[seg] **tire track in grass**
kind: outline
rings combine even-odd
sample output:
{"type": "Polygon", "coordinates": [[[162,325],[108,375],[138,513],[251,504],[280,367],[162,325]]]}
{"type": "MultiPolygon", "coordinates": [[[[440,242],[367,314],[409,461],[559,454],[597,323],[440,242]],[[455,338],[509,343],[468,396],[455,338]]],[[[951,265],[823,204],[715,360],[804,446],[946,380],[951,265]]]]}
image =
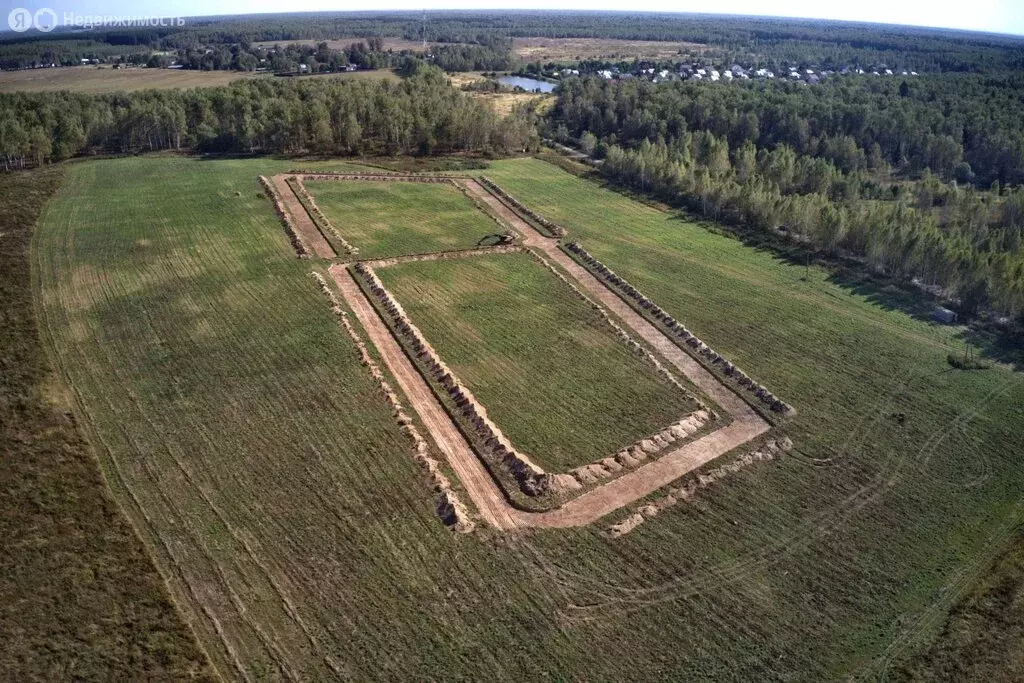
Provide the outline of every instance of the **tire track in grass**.
{"type": "MultiPolygon", "coordinates": [[[[569,624],[612,618],[645,609],[666,602],[689,598],[734,584],[757,572],[764,572],[785,559],[812,546],[816,542],[843,529],[854,515],[878,500],[901,481],[904,467],[928,456],[943,438],[938,434],[915,454],[894,455],[873,480],[832,508],[801,524],[783,538],[764,546],[736,561],[719,564],[696,575],[641,588],[606,582],[594,587],[596,600],[589,604],[567,602],[559,615],[569,624]]],[[[542,567],[545,574],[565,585],[575,585],[584,576],[573,572],[567,572],[545,558],[543,551],[525,544],[532,556],[532,565],[542,567]]],[[[969,419],[997,400],[1013,382],[1012,377],[994,389],[976,405],[963,411],[958,419],[969,419]]],[[[854,433],[868,434],[886,411],[875,411],[876,417],[865,421],[854,433]]],[[[908,387],[909,382],[899,382],[894,391],[879,403],[888,405],[908,387]]],[[[1024,513],[1018,513],[1001,538],[1008,537],[1024,518],[1024,513]]],[[[936,618],[943,613],[942,602],[931,606],[926,614],[936,618]]],[[[985,560],[997,551],[985,552],[977,565],[983,570],[985,560]]],[[[928,627],[922,616],[918,621],[921,625],[914,633],[928,627]]],[[[901,642],[912,640],[911,635],[906,635],[901,642]]],[[[958,428],[954,423],[945,431],[958,428]]],[[[1017,509],[1024,510],[1024,500],[1017,509]]],[[[954,578],[956,586],[964,583],[954,578]]],[[[998,540],[991,545],[1001,546],[998,540]]]]}
{"type": "MultiPolygon", "coordinates": [[[[159,449],[166,453],[182,476],[183,487],[179,490],[179,494],[191,490],[199,497],[182,509],[188,509],[191,517],[203,509],[208,509],[214,514],[212,519],[224,523],[223,517],[192,472],[184,463],[182,456],[173,446],[174,441],[163,436],[163,430],[151,417],[139,396],[131,388],[131,376],[122,376],[122,385],[138,415],[149,427],[149,434],[160,435],[157,441],[164,445],[159,449]]],[[[281,643],[286,639],[269,637],[258,620],[254,620],[245,604],[232,586],[233,582],[221,562],[217,561],[203,543],[198,543],[196,547],[200,549],[206,560],[215,571],[220,582],[229,596],[240,621],[246,625],[258,639],[282,675],[293,680],[299,679],[297,673],[291,669],[288,656],[283,652],[281,643]]],[[[143,323],[139,329],[147,330],[146,336],[154,340],[164,340],[163,336],[152,326],[153,319],[174,319],[167,312],[165,303],[158,311],[143,309],[137,319],[143,323]]],[[[108,288],[105,292],[108,303],[127,300],[128,293],[122,289],[112,291],[108,288]]],[[[252,569],[244,570],[240,564],[235,567],[240,575],[247,575],[243,583],[248,587],[252,587],[252,569]]],[[[107,358],[116,375],[120,373],[113,358],[107,358]]],[[[236,559],[245,556],[241,551],[233,554],[236,559]]],[[[209,521],[204,521],[201,526],[208,529],[211,525],[209,521]]],[[[125,281],[123,277],[116,285],[123,287],[125,281]]],[[[158,477],[164,478],[168,473],[164,471],[158,477]]],[[[145,452],[137,445],[138,452],[145,452]]],[[[113,345],[103,345],[109,349],[113,345]]],[[[191,525],[186,521],[186,529],[191,525]]],[[[198,425],[193,425],[193,432],[198,425]]],[[[193,520],[191,526],[196,526],[193,520]]]]}
{"type": "MultiPolygon", "coordinates": [[[[298,677],[294,671],[289,671],[288,659],[280,650],[276,641],[283,641],[279,638],[269,638],[259,625],[247,615],[247,610],[241,602],[236,591],[231,588],[231,581],[221,565],[220,566],[207,551],[206,560],[213,565],[229,595],[233,596],[236,612],[261,639],[284,675],[294,678],[298,677]]],[[[108,272],[99,273],[101,282],[98,290],[104,302],[112,305],[130,295],[129,287],[131,278],[126,276],[110,277],[108,272]]],[[[180,458],[169,452],[182,474],[187,485],[192,487],[217,514],[216,507],[180,458]]],[[[135,406],[135,410],[150,426],[150,434],[160,434],[161,430],[146,411],[141,400],[133,392],[126,388],[130,404],[135,406]]],[[[107,354],[107,365],[120,377],[122,386],[129,387],[132,377],[122,372],[114,357],[109,354],[114,344],[101,344],[103,353],[107,354]]],[[[154,311],[144,309],[137,319],[145,323],[139,328],[147,331],[146,336],[152,339],[162,338],[160,333],[153,328],[152,321],[154,311]]],[[[237,652],[221,621],[217,620],[214,627],[222,638],[226,638],[225,645],[231,654],[237,652]]],[[[142,464],[149,472],[149,476],[155,481],[162,481],[166,475],[155,471],[150,465],[149,459],[142,459],[142,464]]],[[[159,277],[166,275],[180,276],[176,269],[168,269],[158,265],[159,277]]],[[[139,269],[135,274],[135,280],[147,280],[144,269],[139,269]]],[[[154,452],[135,441],[134,447],[137,452],[154,452]]],[[[170,502],[166,493],[162,496],[171,508],[176,506],[170,502]]],[[[251,664],[257,660],[251,653],[246,658],[251,664]]],[[[163,315],[167,313],[164,306],[155,312],[163,315]]],[[[179,566],[183,565],[182,558],[178,557],[174,562],[179,566]]],[[[167,491],[166,485],[159,485],[157,490],[167,491]]],[[[134,442],[130,434],[125,431],[125,437],[134,442]]],[[[186,581],[190,591],[193,591],[191,581],[186,581]]],[[[209,614],[209,610],[205,608],[205,603],[201,601],[204,606],[204,612],[209,614]]],[[[233,659],[238,663],[238,655],[234,654],[233,659]]],[[[176,558],[177,554],[172,552],[171,556],[176,558]]],[[[195,566],[193,562],[184,566],[195,566]]],[[[197,506],[190,506],[194,512],[197,506]]],[[[115,409],[112,403],[109,408],[115,409]]],[[[139,499],[132,493],[136,501],[139,499]]]]}

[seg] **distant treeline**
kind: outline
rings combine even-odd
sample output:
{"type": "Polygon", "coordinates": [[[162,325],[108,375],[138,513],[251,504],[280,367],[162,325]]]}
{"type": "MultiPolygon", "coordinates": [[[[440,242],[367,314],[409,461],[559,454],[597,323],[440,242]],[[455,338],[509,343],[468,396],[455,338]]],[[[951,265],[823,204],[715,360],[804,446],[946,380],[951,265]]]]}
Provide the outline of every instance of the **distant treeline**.
{"type": "MultiPolygon", "coordinates": [[[[1004,71],[1024,68],[1024,41],[1013,37],[932,29],[826,21],[720,16],[701,14],[663,14],[616,12],[518,11],[438,11],[425,14],[418,12],[368,12],[283,14],[188,20],[182,27],[96,29],[87,33],[75,33],[74,40],[87,38],[131,52],[188,50],[269,41],[325,40],[352,37],[398,37],[431,43],[463,43],[473,45],[493,45],[496,38],[530,37],[580,37],[682,41],[709,45],[726,58],[771,60],[833,68],[846,64],[886,65],[927,71],[1004,71]]],[[[0,67],[27,66],[34,56],[43,64],[43,52],[55,50],[45,44],[72,39],[68,32],[59,30],[43,35],[12,36],[0,42],[0,67]]]]}
{"type": "Polygon", "coordinates": [[[574,142],[605,160],[601,171],[611,180],[740,228],[786,235],[814,248],[860,257],[879,270],[942,287],[958,297],[966,313],[989,307],[1012,315],[1024,311],[1024,190],[1004,187],[1024,181],[1024,140],[1014,98],[1020,98],[1020,82],[975,77],[922,79],[907,87],[864,78],[819,88],[780,84],[765,85],[611,82],[595,78],[572,79],[563,84],[547,123],[550,136],[574,142]],[[943,182],[927,167],[933,166],[946,177],[993,179],[992,192],[943,182]]]}
{"type": "Polygon", "coordinates": [[[268,49],[256,47],[247,41],[233,42],[195,43],[191,41],[166,40],[150,46],[110,44],[95,40],[59,40],[0,43],[0,68],[7,69],[78,65],[84,60],[106,63],[121,63],[161,68],[176,64],[185,69],[254,71],[260,69],[276,72],[298,71],[302,65],[314,72],[343,70],[349,63],[365,69],[397,68],[406,57],[428,58],[432,63],[447,71],[506,70],[514,66],[511,40],[495,36],[481,36],[481,42],[469,44],[435,44],[422,51],[384,49],[383,38],[373,37],[354,41],[343,49],[332,49],[325,40],[314,45],[283,41],[268,49]]]}
{"type": "Polygon", "coordinates": [[[313,45],[298,43],[282,43],[268,49],[256,48],[246,42],[209,48],[180,48],[175,59],[167,55],[153,55],[147,62],[148,66],[161,67],[169,65],[174,59],[185,68],[199,70],[228,70],[251,71],[261,68],[275,72],[292,72],[304,67],[311,72],[340,71],[350,64],[362,69],[401,68],[409,58],[428,58],[430,62],[446,71],[505,70],[512,66],[511,42],[505,39],[495,38],[484,44],[444,44],[429,46],[426,52],[405,50],[396,52],[384,48],[383,39],[374,37],[365,40],[355,41],[343,49],[331,49],[326,41],[313,45]]]}
{"type": "Polygon", "coordinates": [[[0,157],[7,169],[65,159],[90,152],[131,153],[169,149],[219,153],[348,154],[427,154],[462,151],[504,153],[524,150],[536,144],[535,124],[523,113],[501,121],[487,105],[451,88],[438,68],[424,67],[400,83],[381,80],[269,79],[243,80],[226,87],[181,91],[169,90],[107,95],[81,95],[68,93],[0,94],[0,157]]]}

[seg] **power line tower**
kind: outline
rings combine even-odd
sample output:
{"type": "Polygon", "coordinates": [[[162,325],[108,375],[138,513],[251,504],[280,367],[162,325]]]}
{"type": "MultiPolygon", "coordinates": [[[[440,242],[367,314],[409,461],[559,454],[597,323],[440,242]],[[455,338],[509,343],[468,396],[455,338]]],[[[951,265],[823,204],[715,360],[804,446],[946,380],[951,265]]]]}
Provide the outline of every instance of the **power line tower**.
{"type": "Polygon", "coordinates": [[[421,33],[422,43],[422,48],[425,54],[426,53],[427,47],[426,35],[425,33],[427,17],[426,9],[423,10],[422,19],[421,33]]]}

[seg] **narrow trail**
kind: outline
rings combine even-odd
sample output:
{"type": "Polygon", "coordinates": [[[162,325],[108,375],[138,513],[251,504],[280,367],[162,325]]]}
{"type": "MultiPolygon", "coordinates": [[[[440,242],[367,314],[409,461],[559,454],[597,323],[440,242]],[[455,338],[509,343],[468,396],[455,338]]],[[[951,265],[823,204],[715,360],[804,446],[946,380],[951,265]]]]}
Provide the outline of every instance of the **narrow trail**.
{"type": "Polygon", "coordinates": [[[317,257],[332,259],[337,257],[336,253],[314,222],[286,180],[288,176],[283,174],[273,175],[269,180],[274,186],[285,208],[291,219],[293,228],[298,234],[304,243],[309,246],[317,257]]]}
{"type": "Polygon", "coordinates": [[[591,295],[612,311],[636,333],[659,352],[733,418],[730,424],[567,502],[557,509],[545,512],[527,512],[511,506],[430,388],[403,351],[347,269],[341,264],[332,265],[329,270],[340,291],[437,444],[454,470],[485,521],[496,528],[507,530],[526,527],[563,528],[587,525],[667,485],[689,472],[768,431],[770,427],[747,403],[723,385],[708,371],[560,249],[557,240],[543,236],[474,180],[462,180],[463,187],[522,234],[526,245],[538,249],[567,272],[591,295]]]}

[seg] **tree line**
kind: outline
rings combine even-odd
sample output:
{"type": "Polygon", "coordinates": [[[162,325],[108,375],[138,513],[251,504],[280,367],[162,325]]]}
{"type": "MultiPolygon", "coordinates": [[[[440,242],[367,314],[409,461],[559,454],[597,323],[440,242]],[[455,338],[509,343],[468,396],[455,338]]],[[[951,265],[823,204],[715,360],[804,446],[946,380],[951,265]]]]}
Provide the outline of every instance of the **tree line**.
{"type": "Polygon", "coordinates": [[[844,173],[869,170],[880,176],[894,173],[916,175],[927,169],[945,179],[987,187],[997,181],[1002,184],[1024,184],[1024,118],[1021,114],[1024,78],[1020,73],[995,76],[948,74],[904,79],[865,76],[833,78],[813,87],[798,83],[764,81],[710,86],[685,80],[660,85],[638,80],[616,83],[593,79],[573,79],[563,85],[557,108],[558,119],[575,138],[587,130],[608,143],[630,147],[644,140],[671,139],[688,130],[705,130],[728,140],[733,149],[749,141],[758,148],[791,147],[796,153],[827,160],[844,173]]]}
{"type": "MultiPolygon", "coordinates": [[[[993,192],[948,182],[924,168],[916,177],[893,177],[889,160],[898,160],[897,168],[914,163],[886,153],[899,149],[903,155],[929,154],[928,145],[894,147],[882,118],[907,123],[892,111],[876,116],[862,90],[855,89],[854,110],[868,116],[867,130],[878,131],[866,150],[862,145],[869,139],[838,132],[843,125],[853,125],[836,94],[825,96],[834,108],[821,127],[801,118],[801,99],[790,100],[790,87],[761,89],[716,85],[607,83],[598,79],[575,79],[563,84],[546,124],[550,134],[604,158],[602,172],[610,181],[656,196],[710,218],[744,229],[785,235],[813,248],[862,259],[874,269],[944,289],[959,299],[965,313],[989,307],[1013,316],[1024,311],[1024,190],[1007,188],[996,180],[993,192]],[[726,108],[725,103],[750,103],[752,93],[765,97],[764,108],[726,108]],[[776,91],[792,108],[773,110],[776,91]]],[[[921,130],[906,133],[903,143],[935,138],[923,108],[915,108],[921,130]]],[[[1003,165],[978,163],[980,173],[999,175],[1005,171],[1003,165]]],[[[792,89],[797,97],[814,99],[813,88],[792,89]]],[[[935,106],[951,115],[941,99],[935,106]]]]}
{"type": "Polygon", "coordinates": [[[0,68],[21,68],[39,63],[62,63],[61,58],[88,57],[76,43],[84,38],[109,47],[116,46],[121,54],[228,47],[238,44],[348,38],[397,37],[430,43],[488,45],[500,37],[603,38],[684,42],[713,48],[721,58],[770,63],[782,62],[835,69],[843,65],[885,64],[923,71],[1003,72],[1024,69],[1024,41],[1015,37],[935,29],[858,24],[846,22],[663,13],[538,11],[441,11],[423,12],[388,12],[309,13],[190,19],[183,27],[100,28],[73,34],[59,29],[44,35],[13,35],[0,40],[0,68]]]}
{"type": "Polygon", "coordinates": [[[420,66],[404,81],[327,79],[260,79],[239,81],[228,86],[183,91],[169,90],[103,95],[86,95],[63,92],[0,94],[0,155],[7,170],[90,153],[135,153],[169,149],[215,153],[280,154],[428,154],[454,152],[505,153],[524,150],[537,144],[535,124],[523,111],[501,121],[485,103],[475,100],[450,87],[442,72],[434,67],[420,66]]]}

